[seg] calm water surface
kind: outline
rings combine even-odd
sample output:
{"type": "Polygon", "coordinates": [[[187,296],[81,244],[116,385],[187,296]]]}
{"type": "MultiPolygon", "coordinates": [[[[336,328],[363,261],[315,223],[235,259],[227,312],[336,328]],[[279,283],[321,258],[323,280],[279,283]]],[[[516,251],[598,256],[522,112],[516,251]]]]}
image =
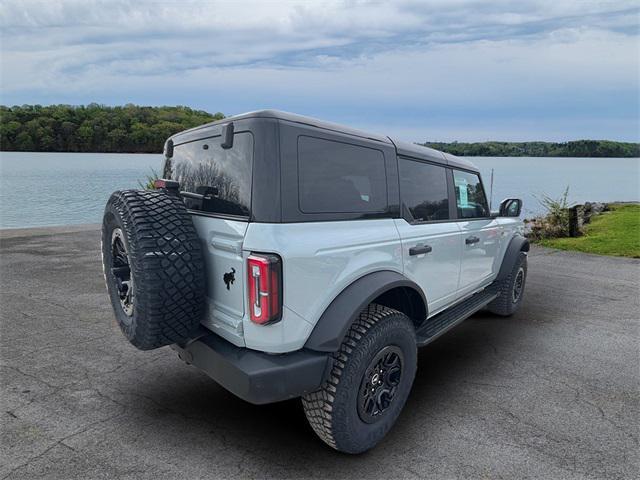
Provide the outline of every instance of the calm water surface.
{"type": "MultiPolygon", "coordinates": [[[[162,155],[118,154],[51,153],[1,152],[0,157],[0,228],[10,228],[91,223],[99,223],[108,197],[114,190],[139,187],[138,182],[153,170],[160,171],[162,155]]],[[[541,209],[535,197],[545,193],[554,197],[560,196],[566,186],[570,186],[570,200],[577,202],[592,201],[640,201],[640,159],[583,158],[472,157],[471,161],[481,169],[487,192],[489,188],[491,169],[494,169],[493,203],[495,208],[501,199],[511,196],[524,198],[526,216],[538,213],[541,209]]]]}
{"type": "Polygon", "coordinates": [[[529,217],[544,210],[537,199],[545,194],[558,199],[569,186],[569,202],[582,203],[587,202],[640,201],[640,158],[591,158],[531,157],[466,157],[480,169],[487,192],[489,195],[491,170],[494,169],[493,208],[497,209],[499,202],[505,198],[512,197],[522,198],[524,202],[524,216],[529,217]]]}
{"type": "Polygon", "coordinates": [[[151,173],[151,168],[159,171],[163,155],[130,154],[50,153],[1,152],[0,157],[0,228],[7,228],[94,223],[100,223],[106,201],[112,192],[119,189],[139,188],[138,181],[144,181],[146,175],[151,173]]]}

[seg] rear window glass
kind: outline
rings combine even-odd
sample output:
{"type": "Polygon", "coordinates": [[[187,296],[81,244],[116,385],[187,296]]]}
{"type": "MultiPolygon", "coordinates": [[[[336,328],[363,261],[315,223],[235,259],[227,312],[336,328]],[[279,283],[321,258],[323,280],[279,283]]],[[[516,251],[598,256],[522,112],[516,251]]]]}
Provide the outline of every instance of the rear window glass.
{"type": "Polygon", "coordinates": [[[403,205],[409,212],[414,222],[445,220],[449,219],[449,212],[446,168],[416,161],[400,158],[399,162],[400,188],[403,205]]]}
{"type": "Polygon", "coordinates": [[[253,135],[249,132],[235,133],[232,149],[221,148],[222,137],[218,136],[174,146],[173,158],[166,160],[164,178],[179,181],[181,191],[197,195],[183,195],[187,208],[212,213],[245,216],[250,215],[253,154],[253,135]]]}
{"type": "Polygon", "coordinates": [[[387,193],[384,155],[378,150],[345,143],[304,136],[299,136],[298,143],[299,205],[302,213],[371,213],[384,211],[387,206],[387,193]]]}

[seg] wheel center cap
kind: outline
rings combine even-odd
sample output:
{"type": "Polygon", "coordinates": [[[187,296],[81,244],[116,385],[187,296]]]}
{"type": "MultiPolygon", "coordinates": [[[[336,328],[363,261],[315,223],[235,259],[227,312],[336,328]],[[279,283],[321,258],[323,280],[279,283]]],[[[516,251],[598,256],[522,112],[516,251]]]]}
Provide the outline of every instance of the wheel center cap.
{"type": "Polygon", "coordinates": [[[379,381],[380,377],[378,373],[375,373],[372,377],[371,381],[372,383],[373,384],[377,384],[379,381]]]}

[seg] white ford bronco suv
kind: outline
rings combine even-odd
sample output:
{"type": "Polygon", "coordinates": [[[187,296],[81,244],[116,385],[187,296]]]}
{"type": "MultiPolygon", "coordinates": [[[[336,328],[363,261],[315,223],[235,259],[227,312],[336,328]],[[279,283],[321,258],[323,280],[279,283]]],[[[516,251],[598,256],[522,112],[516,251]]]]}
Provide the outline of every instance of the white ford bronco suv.
{"type": "Polygon", "coordinates": [[[163,179],[156,181],[155,190],[113,192],[105,209],[102,233],[102,256],[107,289],[119,325],[130,342],[142,351],[171,345],[185,362],[192,364],[243,400],[260,404],[301,397],[307,419],[322,441],[341,452],[358,453],[374,447],[394,425],[409,395],[417,368],[417,350],[482,308],[507,317],[521,305],[526,278],[528,242],[523,236],[520,199],[503,200],[499,212],[490,212],[480,174],[470,162],[439,151],[289,113],[268,110],[244,114],[178,133],[165,142],[163,179]]]}

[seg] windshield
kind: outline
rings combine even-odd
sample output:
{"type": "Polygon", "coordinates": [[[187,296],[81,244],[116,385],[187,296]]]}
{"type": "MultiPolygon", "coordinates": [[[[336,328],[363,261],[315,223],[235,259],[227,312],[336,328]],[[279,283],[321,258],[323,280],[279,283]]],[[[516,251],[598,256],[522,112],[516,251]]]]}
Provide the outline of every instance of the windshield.
{"type": "Polygon", "coordinates": [[[248,217],[250,213],[253,153],[253,135],[249,132],[235,133],[232,148],[226,149],[221,148],[222,136],[217,136],[181,144],[174,147],[173,157],[166,160],[164,171],[164,178],[178,181],[188,209],[212,213],[242,216],[248,217]]]}

